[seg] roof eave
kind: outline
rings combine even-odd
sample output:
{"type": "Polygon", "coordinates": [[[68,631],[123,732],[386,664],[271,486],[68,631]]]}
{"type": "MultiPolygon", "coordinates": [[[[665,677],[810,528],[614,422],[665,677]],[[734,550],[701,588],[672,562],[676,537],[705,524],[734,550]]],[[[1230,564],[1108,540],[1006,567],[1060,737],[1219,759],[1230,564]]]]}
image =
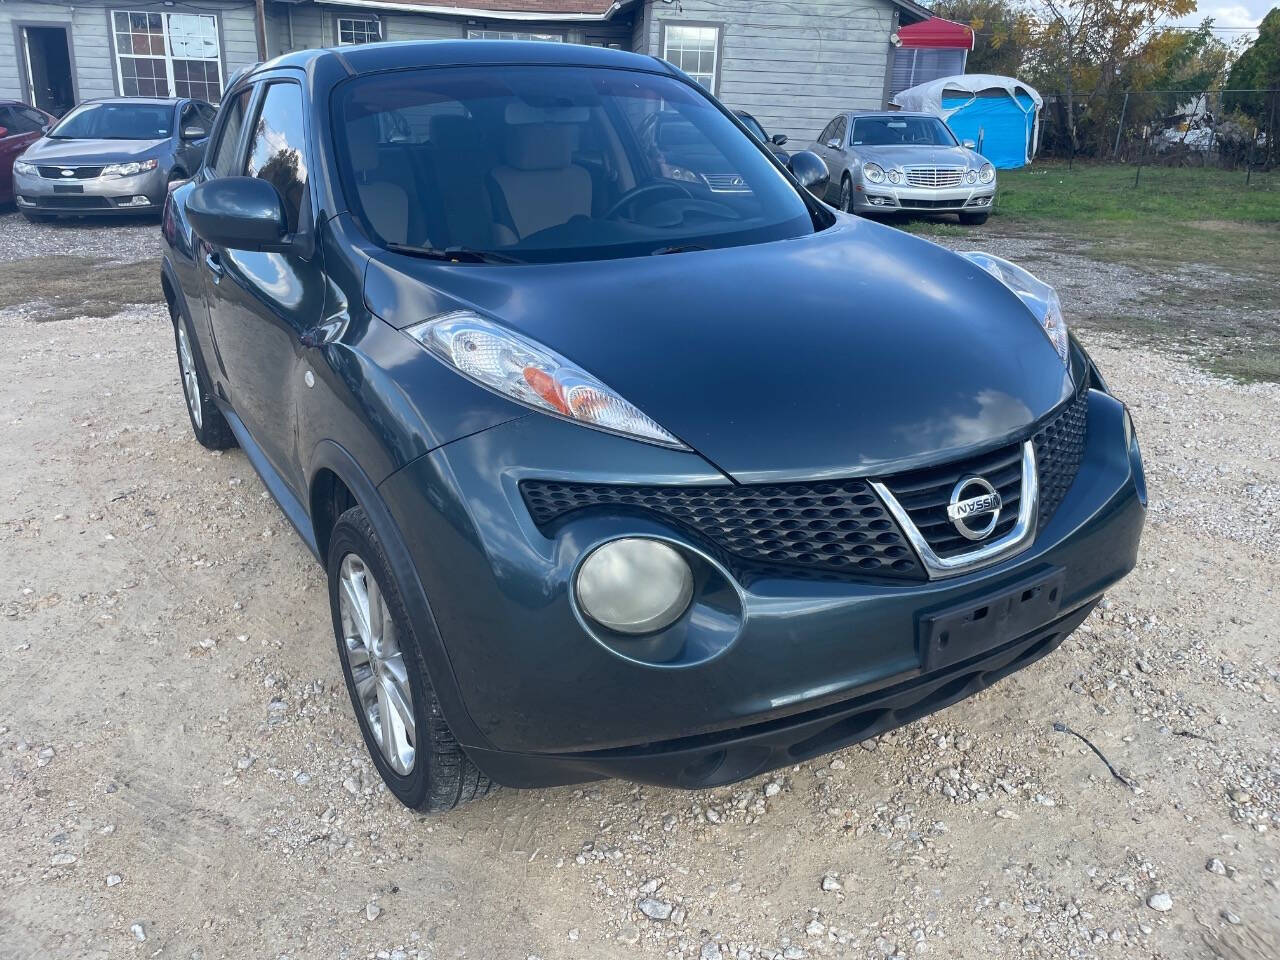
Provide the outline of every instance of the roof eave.
{"type": "Polygon", "coordinates": [[[892,3],[900,9],[900,24],[905,25],[912,23],[921,22],[932,18],[934,14],[927,8],[910,0],[891,0],[892,3]]]}
{"type": "Polygon", "coordinates": [[[535,11],[517,11],[486,9],[445,4],[428,4],[390,0],[313,0],[318,4],[325,4],[403,12],[476,19],[539,22],[601,22],[609,20],[621,9],[629,4],[632,0],[615,0],[606,11],[598,13],[554,13],[535,11]]]}

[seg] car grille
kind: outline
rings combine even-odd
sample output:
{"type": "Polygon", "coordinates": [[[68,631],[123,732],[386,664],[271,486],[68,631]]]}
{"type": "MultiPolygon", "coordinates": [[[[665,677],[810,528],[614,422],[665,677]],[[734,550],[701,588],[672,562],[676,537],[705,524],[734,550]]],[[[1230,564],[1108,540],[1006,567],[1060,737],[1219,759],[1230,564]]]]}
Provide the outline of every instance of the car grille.
{"type": "Polygon", "coordinates": [[[703,174],[702,176],[711,191],[721,193],[747,193],[751,192],[742,176],[737,174],[703,174]]]}
{"type": "Polygon", "coordinates": [[[924,572],[902,533],[865,480],[857,480],[753,486],[628,486],[566,483],[538,480],[522,480],[520,489],[536,523],[545,526],[567,514],[596,507],[629,508],[658,515],[686,529],[707,543],[729,565],[783,565],[825,572],[902,579],[924,579],[924,572]]]}
{"type": "MultiPolygon", "coordinates": [[[[595,508],[626,509],[656,515],[689,531],[730,567],[747,571],[780,566],[826,575],[918,581],[926,575],[903,533],[865,479],[767,485],[663,486],[588,484],[529,479],[519,485],[534,522],[546,528],[567,515],[595,508]]],[[[898,501],[938,557],[954,557],[1001,539],[1015,526],[1021,500],[1022,441],[956,461],[890,476],[881,481],[898,501]],[[945,513],[956,482],[971,475],[981,475],[998,490],[1004,505],[997,526],[980,542],[961,537],[945,513]]],[[[1088,390],[1084,389],[1043,423],[1031,438],[1037,461],[1039,505],[1037,523],[1042,528],[1054,514],[1076,476],[1084,454],[1088,390]]]]}
{"type": "Polygon", "coordinates": [[[942,188],[960,186],[964,175],[964,168],[942,167],[930,167],[918,166],[905,168],[907,182],[910,186],[929,188],[942,188]]]}
{"type": "Polygon", "coordinates": [[[76,194],[58,195],[36,196],[28,198],[36,202],[37,207],[44,208],[71,209],[103,209],[112,207],[109,201],[106,197],[76,194]]]}
{"type": "Polygon", "coordinates": [[[39,165],[37,169],[41,177],[53,180],[92,179],[97,178],[101,173],[103,166],[57,166],[39,165]],[[73,171],[73,177],[63,177],[62,172],[65,168],[73,171]]]}
{"type": "Polygon", "coordinates": [[[1054,514],[1074,480],[1083,459],[1086,437],[1087,409],[1088,404],[1087,391],[1082,391],[1071,403],[1043,425],[1032,439],[1036,455],[1039,492],[1038,526],[1043,527],[1054,514]]]}

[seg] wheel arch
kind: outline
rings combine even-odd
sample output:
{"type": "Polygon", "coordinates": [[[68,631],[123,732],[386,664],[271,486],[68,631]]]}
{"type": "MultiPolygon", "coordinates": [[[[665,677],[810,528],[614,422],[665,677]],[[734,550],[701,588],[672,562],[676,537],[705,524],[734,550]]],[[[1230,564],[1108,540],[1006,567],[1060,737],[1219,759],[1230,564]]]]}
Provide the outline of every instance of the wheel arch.
{"type": "Polygon", "coordinates": [[[387,561],[400,589],[426,664],[429,676],[447,723],[460,743],[482,747],[491,746],[471,718],[464,704],[454,671],[416,567],[391,512],[374,483],[347,450],[333,440],[322,440],[315,447],[310,461],[307,504],[317,556],[327,572],[329,547],[333,527],[341,513],[352,506],[361,506],[377,535],[387,561]]]}

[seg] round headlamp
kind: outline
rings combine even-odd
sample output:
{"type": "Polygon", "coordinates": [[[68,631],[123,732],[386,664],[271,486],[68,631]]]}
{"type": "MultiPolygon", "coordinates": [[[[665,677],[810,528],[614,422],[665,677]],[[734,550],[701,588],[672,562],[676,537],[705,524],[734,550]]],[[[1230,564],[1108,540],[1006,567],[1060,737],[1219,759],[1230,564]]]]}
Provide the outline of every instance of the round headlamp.
{"type": "Polygon", "coordinates": [[[874,183],[882,183],[885,179],[885,171],[880,165],[873,162],[868,162],[863,165],[862,171],[864,179],[874,183]]]}
{"type": "Polygon", "coordinates": [[[966,172],[965,179],[967,183],[972,184],[976,183],[978,181],[979,177],[978,171],[970,169],[966,172]]]}

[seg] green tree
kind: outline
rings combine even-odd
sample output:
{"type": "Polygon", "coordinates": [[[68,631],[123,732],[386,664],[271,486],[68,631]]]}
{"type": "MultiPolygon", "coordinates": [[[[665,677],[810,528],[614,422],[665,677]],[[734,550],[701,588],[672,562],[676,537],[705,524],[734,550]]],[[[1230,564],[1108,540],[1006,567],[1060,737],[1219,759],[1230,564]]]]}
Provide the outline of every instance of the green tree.
{"type": "Polygon", "coordinates": [[[1224,104],[1228,110],[1238,110],[1271,133],[1269,140],[1275,140],[1277,113],[1277,90],[1280,86],[1280,7],[1272,9],[1263,19],[1259,27],[1257,40],[1237,59],[1229,72],[1228,87],[1233,90],[1268,91],[1227,94],[1224,104]]]}
{"type": "Polygon", "coordinates": [[[1012,0],[943,0],[931,7],[937,16],[968,25],[975,33],[975,46],[968,56],[966,71],[970,73],[983,73],[1016,77],[1022,69],[1033,31],[1032,17],[1026,9],[1012,0]]]}

